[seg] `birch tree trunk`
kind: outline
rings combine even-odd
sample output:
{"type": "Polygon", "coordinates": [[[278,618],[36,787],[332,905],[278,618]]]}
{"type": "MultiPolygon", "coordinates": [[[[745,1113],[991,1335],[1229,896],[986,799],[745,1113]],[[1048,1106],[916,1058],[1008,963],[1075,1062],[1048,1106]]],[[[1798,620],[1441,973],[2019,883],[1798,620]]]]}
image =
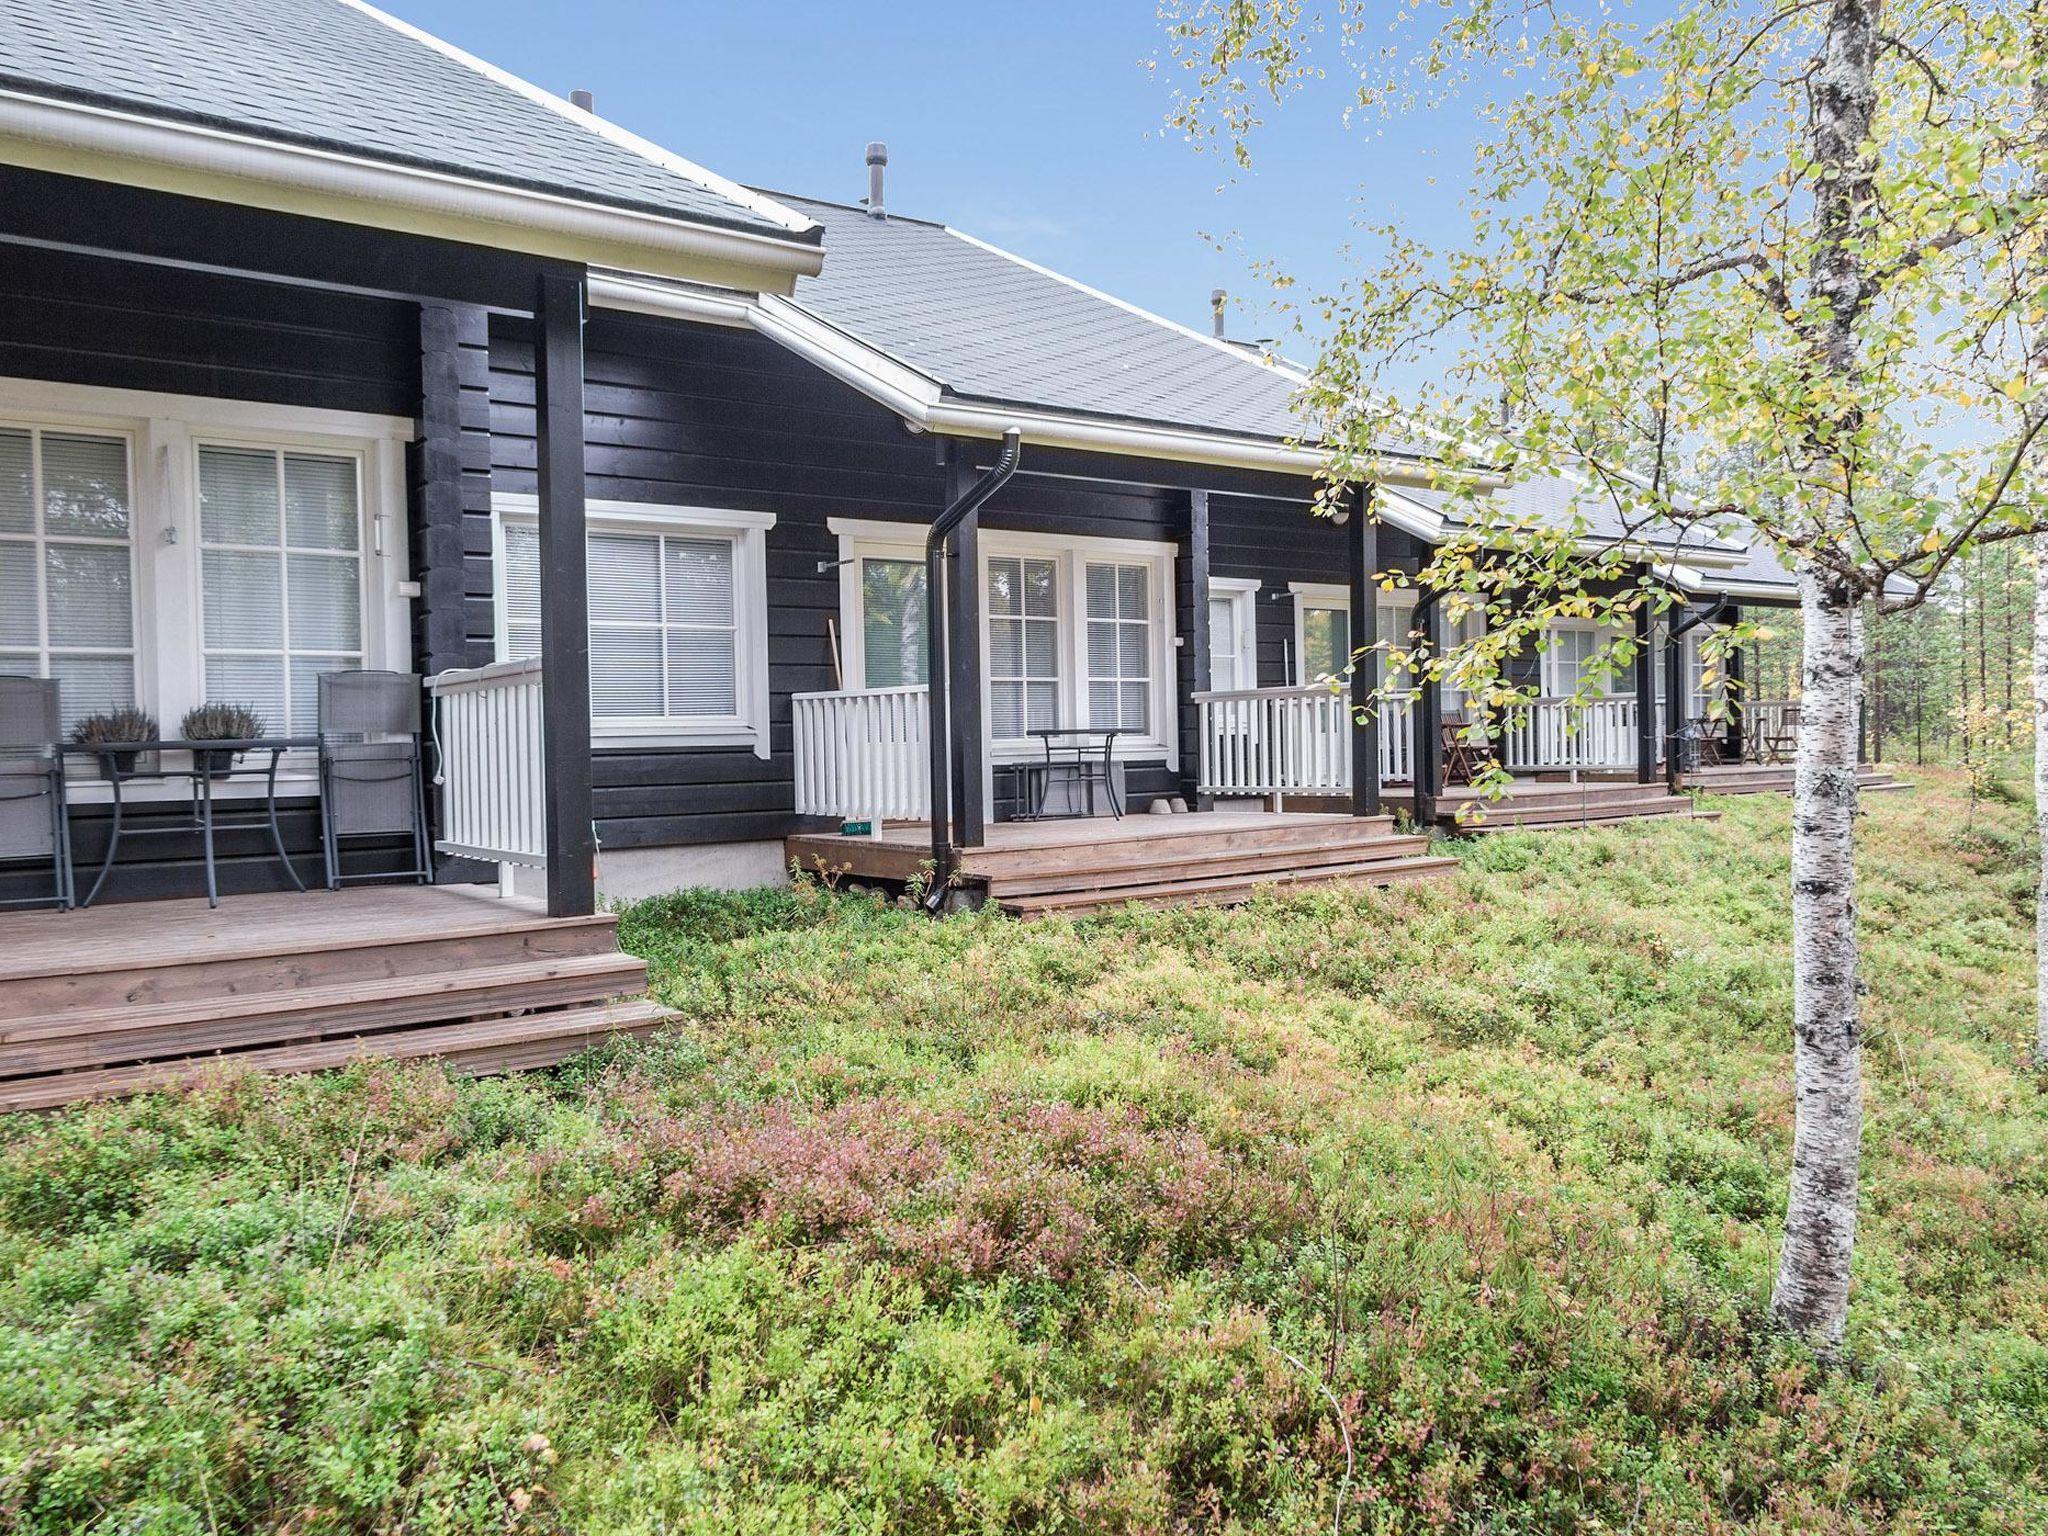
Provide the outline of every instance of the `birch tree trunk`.
{"type": "Polygon", "coordinates": [[[1856,1225],[1862,1120],[1859,956],[1854,893],[1853,821],[1857,803],[1857,715],[1862,669],[1860,612],[1857,597],[1835,578],[1808,565],[1799,572],[1805,640],[1800,724],[1795,773],[1792,871],[1795,1124],[1793,1165],[1780,1263],[1772,1299],[1773,1318],[1830,1353],[1842,1342],[1856,1225]]]}
{"type": "Polygon", "coordinates": [[[2033,654],[2034,769],[2038,856],[2036,901],[2037,1006],[2034,1058],[2037,1065],[2048,1066],[2048,536],[2035,539],[2035,564],[2033,654]]]}

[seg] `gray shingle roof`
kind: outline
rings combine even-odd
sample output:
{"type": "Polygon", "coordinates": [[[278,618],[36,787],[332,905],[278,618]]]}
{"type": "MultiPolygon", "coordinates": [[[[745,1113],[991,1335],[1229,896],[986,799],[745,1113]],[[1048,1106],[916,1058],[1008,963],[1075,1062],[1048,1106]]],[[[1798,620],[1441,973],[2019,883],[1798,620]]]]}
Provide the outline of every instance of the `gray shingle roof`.
{"type": "Polygon", "coordinates": [[[649,155],[619,143],[461,60],[342,0],[0,0],[0,85],[44,96],[77,100],[420,167],[703,223],[791,239],[815,239],[649,155]]]}
{"type": "Polygon", "coordinates": [[[944,226],[894,215],[880,221],[855,208],[772,192],[773,197],[824,225],[827,255],[821,275],[800,279],[794,300],[813,315],[936,381],[954,398],[1267,439],[1300,436],[1304,423],[1292,405],[1298,386],[1288,375],[1237,349],[1215,343],[978,243],[944,226]]]}

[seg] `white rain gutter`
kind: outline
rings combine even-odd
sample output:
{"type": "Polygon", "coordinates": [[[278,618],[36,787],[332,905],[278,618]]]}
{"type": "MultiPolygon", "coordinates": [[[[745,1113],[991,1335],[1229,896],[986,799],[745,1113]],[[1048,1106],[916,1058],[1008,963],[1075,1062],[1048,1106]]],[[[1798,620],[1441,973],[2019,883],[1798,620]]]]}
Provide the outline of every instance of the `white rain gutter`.
{"type": "Polygon", "coordinates": [[[412,232],[514,248],[542,255],[688,275],[712,268],[777,286],[822,270],[823,247],[464,177],[97,106],[0,89],[0,161],[412,232]],[[251,183],[274,191],[270,198],[250,197],[251,183]]]}

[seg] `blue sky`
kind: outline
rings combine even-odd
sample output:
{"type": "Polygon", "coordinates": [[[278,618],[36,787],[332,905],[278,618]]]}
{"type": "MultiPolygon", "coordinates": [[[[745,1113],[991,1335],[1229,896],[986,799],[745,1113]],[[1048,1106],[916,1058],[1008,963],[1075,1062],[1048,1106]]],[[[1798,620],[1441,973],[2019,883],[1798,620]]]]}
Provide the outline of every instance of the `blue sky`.
{"type": "MultiPolygon", "coordinates": [[[[601,113],[723,174],[751,184],[853,202],[864,193],[863,145],[876,138],[891,146],[889,206],[905,214],[939,219],[1189,325],[1206,327],[1211,288],[1259,298],[1268,290],[1247,272],[1250,256],[1274,258],[1311,281],[1335,274],[1354,208],[1442,229],[1461,219],[1454,194],[1468,162],[1460,124],[1438,116],[1402,122],[1384,132],[1342,128],[1332,102],[1298,103],[1277,119],[1251,175],[1220,191],[1230,167],[1163,132],[1172,67],[1147,72],[1164,34],[1148,0],[1007,4],[895,0],[886,5],[787,0],[775,5],[675,3],[671,0],[383,0],[398,15],[561,94],[588,87],[601,113]]],[[[1271,335],[1273,321],[1233,311],[1233,335],[1271,335]]]]}

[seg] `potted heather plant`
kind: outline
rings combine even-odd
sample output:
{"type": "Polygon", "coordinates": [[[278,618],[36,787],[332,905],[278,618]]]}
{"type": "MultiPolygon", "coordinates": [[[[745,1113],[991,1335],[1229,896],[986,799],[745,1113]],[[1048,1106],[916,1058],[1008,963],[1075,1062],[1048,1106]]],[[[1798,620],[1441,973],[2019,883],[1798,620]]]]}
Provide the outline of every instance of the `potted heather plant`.
{"type": "Polygon", "coordinates": [[[159,728],[156,718],[145,711],[128,706],[85,716],[74,725],[70,739],[77,745],[101,750],[97,758],[103,778],[131,774],[136,766],[139,751],[131,745],[122,750],[122,745],[156,740],[159,728]]]}
{"type": "MultiPolygon", "coordinates": [[[[240,704],[206,703],[186,712],[181,723],[180,735],[191,742],[248,740],[262,736],[266,728],[264,719],[248,707],[240,704]]],[[[195,754],[201,770],[210,777],[217,777],[231,770],[240,753],[232,750],[204,750],[195,754]]]]}

